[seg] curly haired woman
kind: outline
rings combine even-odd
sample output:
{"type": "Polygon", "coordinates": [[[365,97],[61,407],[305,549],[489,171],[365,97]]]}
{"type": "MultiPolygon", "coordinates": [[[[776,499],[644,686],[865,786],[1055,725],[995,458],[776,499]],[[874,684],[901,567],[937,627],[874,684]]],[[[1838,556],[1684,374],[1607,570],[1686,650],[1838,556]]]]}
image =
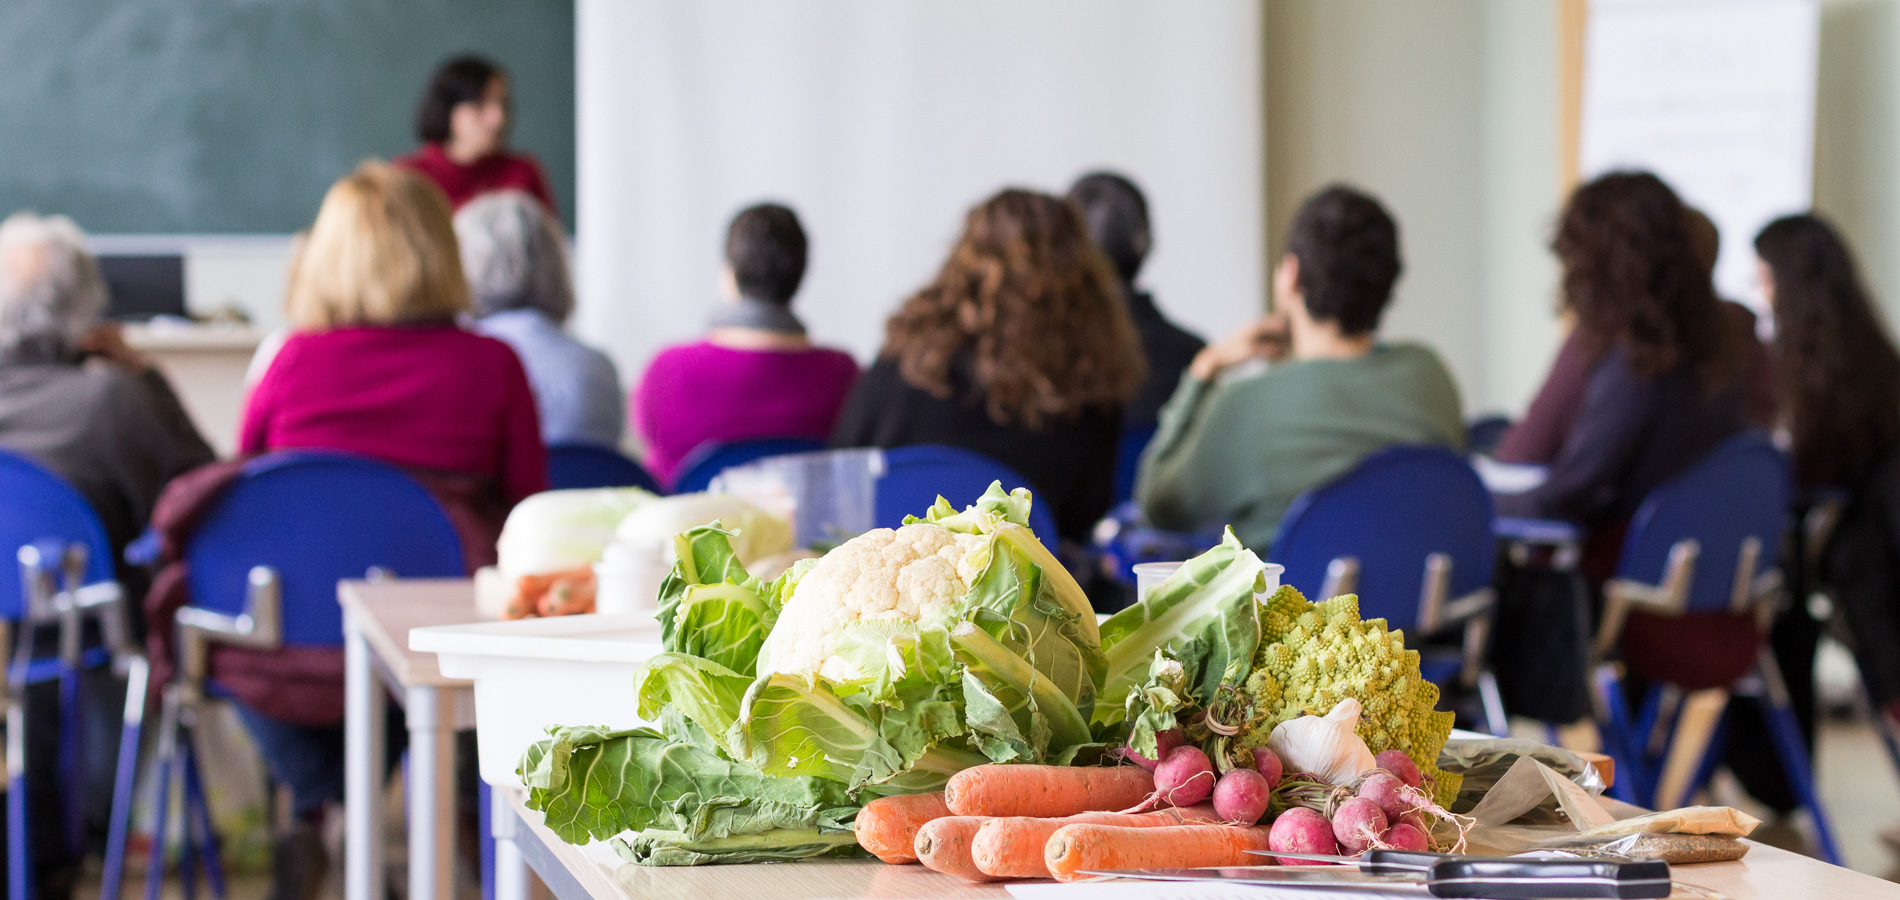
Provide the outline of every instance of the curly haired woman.
{"type": "Polygon", "coordinates": [[[1602,176],[1575,190],[1562,213],[1552,247],[1562,267],[1562,306],[1576,320],[1571,341],[1587,361],[1587,387],[1573,421],[1557,438],[1548,481],[1528,493],[1500,498],[1500,513],[1575,521],[1590,529],[1584,571],[1599,581],[1612,568],[1629,517],[1652,489],[1698,460],[1724,439],[1746,428],[1747,348],[1714,290],[1687,226],[1688,214],[1676,193],[1649,173],[1617,172],[1602,176]]]}
{"type": "Polygon", "coordinates": [[[1062,538],[1080,542],[1109,507],[1123,412],[1146,373],[1139,339],[1120,296],[1117,276],[1089,239],[1078,212],[1061,198],[1010,188],[969,211],[962,235],[936,277],[904,303],[887,323],[886,340],[876,363],[857,380],[832,435],[832,446],[889,448],[920,444],[948,444],[980,452],[1014,468],[1052,509],[1062,538]]]}

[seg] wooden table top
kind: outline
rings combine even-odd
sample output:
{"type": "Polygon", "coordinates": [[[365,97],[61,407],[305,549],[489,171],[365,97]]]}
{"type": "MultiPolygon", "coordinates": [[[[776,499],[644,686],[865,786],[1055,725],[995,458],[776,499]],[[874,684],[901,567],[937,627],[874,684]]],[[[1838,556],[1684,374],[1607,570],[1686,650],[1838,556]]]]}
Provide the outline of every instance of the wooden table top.
{"type": "MultiPolygon", "coordinates": [[[[616,862],[599,845],[585,849],[564,843],[542,824],[542,814],[525,809],[525,789],[497,790],[500,796],[594,900],[707,900],[725,897],[768,897],[774,900],[949,898],[955,900],[1009,897],[1005,888],[996,884],[973,884],[914,865],[892,866],[873,860],[814,860],[791,863],[692,867],[646,867],[616,862]]],[[[1727,900],[1846,900],[1850,898],[1900,898],[1900,885],[1779,849],[1751,842],[1750,853],[1741,861],[1676,866],[1677,898],[1707,897],[1683,887],[1699,888],[1727,900]]]]}
{"type": "Polygon", "coordinates": [[[418,627],[465,624],[486,621],[475,609],[473,581],[465,579],[395,579],[379,582],[348,580],[338,583],[339,600],[345,611],[357,617],[368,645],[403,687],[470,687],[469,681],[444,677],[439,671],[436,654],[409,650],[409,631],[418,627]]]}

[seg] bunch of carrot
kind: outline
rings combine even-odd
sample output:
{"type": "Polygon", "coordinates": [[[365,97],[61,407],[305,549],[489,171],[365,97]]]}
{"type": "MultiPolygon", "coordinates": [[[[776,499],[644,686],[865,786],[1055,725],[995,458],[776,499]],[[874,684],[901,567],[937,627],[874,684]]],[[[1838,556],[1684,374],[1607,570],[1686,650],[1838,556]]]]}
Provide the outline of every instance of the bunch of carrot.
{"type": "Polygon", "coordinates": [[[514,592],[504,608],[503,618],[509,620],[533,617],[550,617],[594,612],[596,600],[596,578],[591,566],[580,566],[547,573],[522,576],[517,579],[514,592]]]}
{"type": "Polygon", "coordinates": [[[888,864],[920,862],[932,869],[973,881],[1025,878],[1081,879],[1083,870],[1258,865],[1265,860],[1246,851],[1267,849],[1267,829],[1223,824],[1210,806],[1201,805],[1139,813],[1116,812],[1143,805],[1155,795],[1152,774],[1137,767],[1104,768],[1024,765],[982,765],[952,776],[944,792],[879,798],[866,805],[855,819],[858,843],[888,864]]]}

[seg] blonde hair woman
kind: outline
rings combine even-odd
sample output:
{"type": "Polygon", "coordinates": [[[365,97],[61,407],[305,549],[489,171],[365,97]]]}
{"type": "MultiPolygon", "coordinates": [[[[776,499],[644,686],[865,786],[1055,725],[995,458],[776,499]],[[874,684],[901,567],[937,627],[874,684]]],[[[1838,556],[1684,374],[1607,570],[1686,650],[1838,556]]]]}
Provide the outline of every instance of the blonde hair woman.
{"type": "MultiPolygon", "coordinates": [[[[463,330],[456,320],[470,305],[447,201],[437,187],[420,176],[379,162],[367,162],[330,188],[292,268],[286,306],[294,330],[251,392],[243,418],[241,448],[246,454],[305,447],[339,450],[381,459],[408,470],[441,502],[460,532],[471,569],[492,562],[500,524],[511,504],[546,487],[545,458],[529,383],[514,352],[500,341],[463,330]]],[[[326,803],[341,800],[343,756],[341,722],[284,721],[240,703],[236,706],[278,780],[291,788],[296,825],[278,844],[276,898],[307,898],[326,867],[319,825],[326,803]]]]}

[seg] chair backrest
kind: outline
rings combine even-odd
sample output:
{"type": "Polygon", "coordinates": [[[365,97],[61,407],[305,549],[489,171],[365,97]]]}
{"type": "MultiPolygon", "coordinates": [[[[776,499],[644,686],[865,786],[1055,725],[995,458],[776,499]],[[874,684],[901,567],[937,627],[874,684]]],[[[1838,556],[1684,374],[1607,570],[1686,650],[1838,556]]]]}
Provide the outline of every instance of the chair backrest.
{"type": "Polygon", "coordinates": [[[1673,545],[1693,538],[1699,546],[1685,607],[1690,611],[1718,611],[1730,608],[1743,543],[1753,536],[1761,547],[1750,580],[1774,566],[1790,516],[1791,476],[1787,458],[1763,432],[1751,431],[1729,438],[1688,469],[1651,491],[1631,519],[1616,577],[1661,585],[1673,545]]]}
{"type": "Polygon", "coordinates": [[[1445,448],[1407,445],[1388,448],[1368,456],[1348,473],[1299,497],[1282,518],[1269,557],[1286,567],[1282,580],[1318,601],[1330,565],[1335,559],[1354,558],[1360,567],[1356,590],[1364,618],[1383,617],[1394,628],[1416,628],[1428,559],[1434,553],[1446,554],[1451,564],[1448,600],[1467,595],[1491,584],[1494,563],[1493,508],[1491,497],[1467,460],[1445,448]]]}
{"type": "Polygon", "coordinates": [[[88,584],[112,580],[114,559],[103,525],[89,503],[60,477],[23,454],[0,449],[0,620],[17,621],[24,616],[23,584],[17,561],[18,550],[27,544],[45,540],[83,544],[89,552],[85,580],[88,584]]]}
{"type": "MultiPolygon", "coordinates": [[[[879,527],[898,527],[906,515],[920,514],[942,496],[960,509],[975,502],[993,482],[1001,482],[1005,489],[1028,486],[1027,481],[1010,467],[978,452],[946,445],[916,445],[887,450],[884,454],[885,471],[876,487],[875,524],[879,527]]],[[[1046,546],[1053,548],[1057,541],[1056,522],[1045,499],[1037,497],[1032,506],[1029,526],[1046,546]]]]}
{"type": "Polygon", "coordinates": [[[753,439],[722,443],[706,443],[695,449],[682,462],[672,488],[672,493],[689,493],[705,491],[715,477],[725,469],[773,456],[810,452],[824,449],[824,442],[806,438],[781,437],[753,439]]]}
{"type": "Polygon", "coordinates": [[[1116,506],[1131,499],[1138,472],[1141,455],[1155,435],[1156,425],[1148,425],[1126,429],[1122,434],[1119,442],[1113,499],[1116,506]]]}
{"type": "Polygon", "coordinates": [[[334,646],[343,643],[341,612],[337,598],[337,581],[362,578],[374,567],[401,577],[459,577],[467,574],[460,540],[445,512],[422,486],[392,465],[351,455],[321,451],[288,451],[263,456],[247,464],[194,531],[185,552],[188,590],[194,606],[229,614],[243,612],[249,572],[254,566],[269,566],[279,574],[282,602],[283,641],[286,646],[334,646]]]}
{"type": "Polygon", "coordinates": [[[549,487],[556,490],[623,487],[636,487],[659,493],[657,481],[637,462],[610,448],[584,444],[558,444],[547,447],[549,487]]]}

